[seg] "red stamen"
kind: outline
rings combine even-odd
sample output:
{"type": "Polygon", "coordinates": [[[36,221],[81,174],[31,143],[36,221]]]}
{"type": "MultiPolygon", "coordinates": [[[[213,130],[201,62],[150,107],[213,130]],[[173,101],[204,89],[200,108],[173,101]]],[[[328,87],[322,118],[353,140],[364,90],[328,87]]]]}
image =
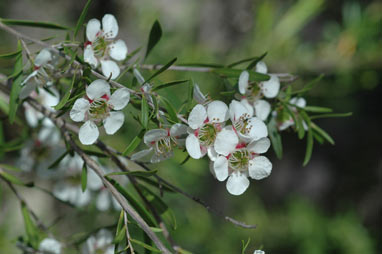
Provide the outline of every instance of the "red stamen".
{"type": "Polygon", "coordinates": [[[87,40],[84,44],[84,48],[85,48],[89,45],[92,45],[92,42],[88,41],[87,40]]]}
{"type": "Polygon", "coordinates": [[[209,118],[208,117],[204,120],[203,124],[204,122],[204,124],[209,122],[209,118]]]}
{"type": "Polygon", "coordinates": [[[241,143],[237,144],[235,148],[238,149],[245,148],[246,146],[246,144],[244,143],[241,143]]]}
{"type": "Polygon", "coordinates": [[[109,100],[109,96],[106,94],[104,94],[101,98],[108,100],[109,100]]]}
{"type": "Polygon", "coordinates": [[[34,66],[33,70],[37,70],[40,69],[40,66],[34,66]]]}

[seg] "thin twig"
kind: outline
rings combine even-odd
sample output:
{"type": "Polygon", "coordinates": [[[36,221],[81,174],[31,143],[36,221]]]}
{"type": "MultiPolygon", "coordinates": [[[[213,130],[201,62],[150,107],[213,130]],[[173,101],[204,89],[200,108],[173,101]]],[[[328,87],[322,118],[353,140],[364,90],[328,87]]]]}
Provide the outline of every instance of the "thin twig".
{"type": "Polygon", "coordinates": [[[130,253],[132,254],[136,253],[134,251],[133,245],[131,243],[130,238],[131,240],[128,228],[128,222],[126,212],[124,212],[124,223],[126,231],[126,236],[129,248],[130,248],[130,253]]]}

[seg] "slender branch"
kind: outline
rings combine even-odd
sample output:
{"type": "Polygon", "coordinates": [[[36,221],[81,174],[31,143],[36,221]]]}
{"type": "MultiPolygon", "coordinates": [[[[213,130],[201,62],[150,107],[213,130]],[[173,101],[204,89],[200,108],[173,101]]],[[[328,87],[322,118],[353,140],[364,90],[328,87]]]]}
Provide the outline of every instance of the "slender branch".
{"type": "Polygon", "coordinates": [[[133,246],[131,243],[130,239],[131,239],[128,228],[128,222],[126,212],[124,212],[124,223],[126,230],[126,236],[129,248],[130,248],[130,252],[131,254],[135,254],[133,246]]]}

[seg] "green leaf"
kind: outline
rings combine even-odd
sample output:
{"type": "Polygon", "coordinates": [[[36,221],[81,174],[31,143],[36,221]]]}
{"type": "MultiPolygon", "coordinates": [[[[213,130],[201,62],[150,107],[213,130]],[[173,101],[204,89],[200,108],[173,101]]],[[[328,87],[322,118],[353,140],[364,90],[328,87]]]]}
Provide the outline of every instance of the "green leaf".
{"type": "Polygon", "coordinates": [[[242,254],[245,254],[245,252],[250,242],[250,238],[248,238],[248,239],[245,243],[243,239],[242,241],[242,254]]]}
{"type": "Polygon", "coordinates": [[[135,150],[139,145],[141,142],[145,132],[145,129],[142,129],[138,135],[134,137],[134,138],[131,142],[126,148],[122,154],[122,156],[125,156],[129,154],[135,150]]]}
{"type": "Polygon", "coordinates": [[[4,54],[0,55],[0,58],[4,58],[6,59],[16,57],[23,51],[19,49],[20,50],[18,50],[14,52],[4,54]]]}
{"type": "Polygon", "coordinates": [[[130,204],[141,216],[146,222],[150,226],[158,227],[156,226],[158,226],[156,222],[151,215],[145,208],[145,207],[140,204],[131,194],[116,181],[110,177],[106,176],[105,178],[123,195],[130,204]]]}
{"type": "Polygon", "coordinates": [[[295,128],[296,128],[298,134],[298,138],[301,139],[303,138],[305,134],[305,130],[303,125],[301,117],[293,111],[291,110],[287,104],[282,102],[282,103],[284,106],[284,108],[288,114],[292,117],[295,124],[295,128]]]}
{"type": "Polygon", "coordinates": [[[99,157],[103,157],[104,158],[108,156],[103,153],[89,150],[85,149],[82,149],[83,151],[84,152],[88,155],[99,157]]]}
{"type": "Polygon", "coordinates": [[[151,230],[155,233],[163,232],[163,229],[162,228],[150,227],[151,230]]]}
{"type": "MultiPolygon", "coordinates": [[[[238,78],[242,72],[244,70],[225,68],[217,68],[212,71],[224,77],[231,78],[238,78]]],[[[246,70],[249,72],[251,81],[257,81],[257,82],[269,80],[270,76],[266,74],[259,73],[251,70],[246,70]]]]}
{"type": "Polygon", "coordinates": [[[146,177],[150,177],[156,174],[157,172],[157,170],[146,171],[138,170],[137,171],[121,172],[113,172],[105,175],[105,176],[122,175],[135,176],[146,177]]]}
{"type": "Polygon", "coordinates": [[[268,131],[270,139],[272,143],[272,146],[278,159],[280,159],[282,158],[283,150],[281,137],[278,131],[276,120],[273,117],[272,119],[268,124],[268,131]]]}
{"type": "Polygon", "coordinates": [[[130,241],[141,246],[142,247],[149,250],[153,252],[160,253],[162,252],[158,249],[138,240],[130,238],[130,241]]]}
{"type": "Polygon", "coordinates": [[[84,163],[82,168],[81,183],[82,191],[85,192],[87,185],[87,167],[85,163],[84,163]]]}
{"type": "Polygon", "coordinates": [[[174,81],[162,84],[157,86],[153,88],[152,87],[152,91],[156,91],[161,89],[173,86],[181,84],[190,81],[188,80],[180,80],[178,81],[174,81]]]}
{"type": "Polygon", "coordinates": [[[74,39],[77,36],[78,32],[83,24],[89,8],[90,4],[92,0],[88,0],[83,10],[82,11],[80,16],[77,22],[77,24],[75,28],[74,35],[74,39]]]}
{"type": "Polygon", "coordinates": [[[18,105],[19,94],[21,90],[22,76],[23,63],[22,58],[22,48],[21,43],[22,42],[18,41],[18,46],[17,46],[19,53],[16,57],[16,60],[13,74],[16,74],[13,80],[12,85],[9,102],[9,120],[11,124],[14,122],[18,105]]]}
{"type": "Polygon", "coordinates": [[[264,54],[259,57],[255,59],[247,66],[247,70],[250,70],[254,68],[257,64],[259,62],[267,55],[267,52],[264,53],[264,54]]]}
{"type": "Polygon", "coordinates": [[[177,113],[174,107],[167,98],[163,97],[160,97],[160,99],[164,104],[164,106],[167,111],[170,120],[175,123],[179,122],[179,120],[177,116],[177,113]]]}
{"type": "Polygon", "coordinates": [[[311,124],[311,128],[326,140],[331,144],[334,145],[335,143],[335,142],[331,136],[325,131],[322,129],[317,125],[313,123],[311,124]]]}
{"type": "Polygon", "coordinates": [[[315,79],[311,81],[301,89],[293,92],[290,94],[298,94],[297,97],[300,97],[301,96],[306,92],[312,89],[324,76],[324,74],[322,74],[316,78],[315,79]]]}
{"type": "Polygon", "coordinates": [[[220,64],[216,64],[202,63],[181,63],[179,64],[178,65],[178,66],[191,67],[199,67],[220,68],[224,68],[225,66],[220,64]]]}
{"type": "Polygon", "coordinates": [[[145,81],[142,85],[142,86],[152,80],[152,79],[160,74],[169,68],[173,63],[177,61],[177,58],[172,59],[170,62],[169,62],[163,66],[151,76],[146,80],[145,81]]]}
{"type": "Polygon", "coordinates": [[[149,118],[149,108],[147,100],[145,96],[143,96],[141,102],[141,123],[144,129],[147,129],[149,118]]]}
{"type": "Polygon", "coordinates": [[[14,184],[26,187],[32,187],[34,186],[33,182],[27,183],[25,183],[16,177],[4,171],[0,170],[0,176],[4,178],[7,181],[13,184],[14,184]]]}
{"type": "Polygon", "coordinates": [[[147,57],[151,51],[159,41],[160,40],[162,35],[162,31],[161,26],[158,20],[156,20],[153,25],[150,32],[149,37],[146,53],[145,58],[147,58],[147,57]]]}
{"type": "Polygon", "coordinates": [[[1,17],[0,22],[4,23],[2,24],[10,25],[23,26],[34,27],[51,29],[66,30],[70,30],[70,28],[65,26],[60,25],[53,23],[47,22],[43,22],[27,20],[23,20],[7,19],[2,19],[1,17]]]}
{"type": "Polygon", "coordinates": [[[332,112],[332,110],[333,109],[324,107],[312,106],[306,106],[303,108],[302,109],[309,112],[323,113],[332,112]]]}
{"type": "Polygon", "coordinates": [[[21,206],[22,214],[22,215],[24,219],[25,228],[27,237],[27,241],[34,249],[38,249],[39,239],[39,231],[37,227],[31,218],[28,210],[25,204],[23,202],[21,206]]]}
{"type": "Polygon", "coordinates": [[[67,102],[73,89],[74,83],[75,83],[75,79],[76,75],[73,75],[73,76],[70,88],[68,89],[67,90],[64,95],[60,102],[55,106],[53,107],[57,110],[59,110],[63,108],[67,102]]]}
{"type": "Polygon", "coordinates": [[[306,151],[304,160],[303,165],[304,166],[306,166],[310,160],[312,154],[314,141],[313,136],[312,129],[310,125],[309,127],[307,137],[306,151]]]}
{"type": "Polygon", "coordinates": [[[149,189],[142,185],[141,184],[140,188],[142,192],[150,203],[151,204],[156,208],[158,212],[166,222],[172,226],[174,230],[176,229],[177,225],[175,216],[172,211],[162,199],[157,195],[149,189]]]}
{"type": "Polygon", "coordinates": [[[162,190],[173,193],[175,192],[171,187],[167,185],[162,182],[159,185],[159,182],[149,178],[136,175],[135,177],[139,180],[140,180],[156,188],[158,188],[158,190],[162,189],[162,190]]]}
{"type": "Polygon", "coordinates": [[[5,164],[0,164],[0,168],[2,168],[6,170],[19,172],[22,170],[14,166],[5,164]]]}
{"type": "Polygon", "coordinates": [[[311,116],[312,121],[314,119],[324,118],[339,117],[347,117],[352,115],[352,112],[347,112],[349,113],[337,113],[327,114],[323,114],[311,116]]]}
{"type": "Polygon", "coordinates": [[[69,154],[70,151],[66,150],[68,151],[66,151],[60,156],[49,166],[48,165],[48,169],[52,169],[56,168],[59,164],[64,158],[65,156],[69,154]]]}

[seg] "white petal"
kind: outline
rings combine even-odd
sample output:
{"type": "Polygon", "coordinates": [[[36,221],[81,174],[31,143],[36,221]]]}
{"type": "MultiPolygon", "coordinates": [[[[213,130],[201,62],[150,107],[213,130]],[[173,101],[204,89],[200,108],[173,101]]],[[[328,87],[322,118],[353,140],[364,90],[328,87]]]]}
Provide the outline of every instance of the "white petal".
{"type": "Polygon", "coordinates": [[[254,179],[259,180],[260,180],[269,176],[271,172],[272,168],[272,164],[268,159],[267,157],[263,156],[258,156],[249,162],[249,176],[254,179]]]}
{"type": "Polygon", "coordinates": [[[247,99],[243,99],[239,102],[247,109],[248,114],[251,116],[253,116],[254,112],[254,107],[249,103],[247,99]]]}
{"type": "Polygon", "coordinates": [[[94,68],[96,68],[98,65],[98,61],[96,57],[95,56],[94,51],[91,45],[87,45],[84,50],[84,61],[88,63],[94,68]]]}
{"type": "Polygon", "coordinates": [[[94,81],[86,88],[86,93],[89,99],[93,100],[96,99],[100,98],[105,95],[110,96],[110,85],[104,80],[99,79],[94,81]]]}
{"type": "Polygon", "coordinates": [[[270,140],[267,138],[261,138],[261,139],[256,141],[252,141],[251,143],[247,145],[247,148],[248,150],[257,154],[261,154],[267,152],[271,144],[270,145],[270,140]]]}
{"type": "Polygon", "coordinates": [[[270,75],[270,79],[267,81],[263,81],[262,84],[262,91],[265,97],[268,98],[272,98],[276,97],[279,91],[280,85],[280,83],[278,77],[274,75],[270,75]]]}
{"type": "Polygon", "coordinates": [[[233,172],[229,178],[228,179],[226,185],[226,187],[229,193],[233,195],[240,195],[244,193],[249,186],[249,182],[250,183],[247,177],[243,174],[239,172],[233,172]]]}
{"type": "Polygon", "coordinates": [[[117,36],[119,28],[118,25],[116,18],[111,14],[105,14],[103,18],[102,19],[102,26],[104,33],[105,37],[109,39],[115,38],[117,36]]]}
{"type": "Polygon", "coordinates": [[[239,91],[241,94],[245,94],[248,87],[249,75],[248,71],[243,71],[240,75],[238,83],[239,91]]]}
{"type": "Polygon", "coordinates": [[[28,97],[35,89],[36,91],[37,85],[35,82],[31,82],[26,84],[22,87],[22,88],[20,92],[19,97],[20,99],[24,99],[28,97]]]}
{"type": "Polygon", "coordinates": [[[76,100],[70,112],[70,117],[73,121],[78,122],[84,121],[86,114],[87,110],[89,109],[90,105],[89,101],[83,98],[80,98],[76,100]]]}
{"type": "Polygon", "coordinates": [[[170,134],[171,136],[177,138],[175,139],[179,139],[183,137],[187,134],[187,126],[183,124],[178,123],[173,125],[172,126],[170,129],[170,134]]]}
{"type": "Polygon", "coordinates": [[[221,131],[217,134],[216,139],[214,145],[214,147],[217,153],[222,155],[227,156],[233,151],[234,151],[239,141],[237,134],[232,130],[232,127],[226,127],[221,131]]]}
{"type": "Polygon", "coordinates": [[[37,111],[33,108],[27,103],[26,102],[23,104],[25,108],[25,118],[30,127],[37,127],[38,123],[38,120],[43,118],[43,115],[39,112],[37,111]]]}
{"type": "Polygon", "coordinates": [[[262,120],[266,120],[271,110],[271,106],[267,101],[263,100],[258,100],[254,102],[255,114],[258,117],[262,120]]]}
{"type": "Polygon", "coordinates": [[[200,159],[202,156],[202,152],[200,146],[200,144],[198,138],[193,134],[191,134],[187,137],[186,142],[186,147],[187,151],[192,158],[196,159],[200,159]]]}
{"type": "Polygon", "coordinates": [[[101,26],[100,21],[97,19],[92,19],[88,21],[86,28],[86,33],[87,39],[91,42],[95,41],[96,37],[97,37],[97,33],[100,32],[101,26]]]}
{"type": "Polygon", "coordinates": [[[150,149],[146,149],[133,154],[131,157],[131,160],[139,160],[151,153],[153,150],[151,147],[150,149]]]}
{"type": "Polygon", "coordinates": [[[128,89],[126,88],[119,88],[112,94],[108,103],[113,106],[113,109],[116,110],[120,110],[124,108],[128,103],[130,98],[130,93],[128,89]]]}
{"type": "Polygon", "coordinates": [[[197,104],[192,110],[190,113],[188,120],[188,122],[189,126],[193,129],[197,129],[201,127],[206,119],[207,118],[207,114],[206,110],[204,106],[200,104],[197,104]]]}
{"type": "Polygon", "coordinates": [[[54,111],[54,109],[52,107],[56,106],[59,102],[59,94],[57,90],[53,88],[49,88],[49,89],[51,93],[48,92],[44,89],[39,89],[39,94],[38,96],[42,104],[50,110],[54,111]]]}
{"type": "Polygon", "coordinates": [[[228,176],[228,162],[227,158],[223,156],[219,156],[215,161],[213,165],[214,172],[217,179],[217,180],[222,181],[226,180],[228,176]]]}
{"type": "Polygon", "coordinates": [[[38,55],[36,57],[34,63],[34,65],[39,67],[44,65],[48,63],[48,62],[52,60],[52,53],[47,49],[42,49],[38,55]]]}
{"type": "Polygon", "coordinates": [[[297,98],[299,97],[295,97],[293,98],[289,101],[290,103],[295,105],[301,108],[304,108],[306,105],[306,100],[303,98],[301,97],[297,98]]]}
{"type": "Polygon", "coordinates": [[[105,211],[109,209],[111,204],[111,202],[109,194],[107,190],[102,190],[98,195],[96,202],[96,206],[98,210],[103,211],[105,211]]]}
{"type": "Polygon", "coordinates": [[[47,253],[52,254],[60,254],[61,252],[61,243],[56,240],[52,238],[45,238],[39,245],[39,252],[40,250],[43,254],[47,253]]]}
{"type": "Polygon", "coordinates": [[[214,147],[212,146],[210,147],[208,147],[207,150],[207,154],[211,161],[215,161],[218,157],[219,156],[214,147]]]}
{"type": "Polygon", "coordinates": [[[112,80],[117,78],[118,77],[120,73],[120,69],[116,62],[115,62],[111,60],[101,60],[101,67],[103,75],[108,78],[111,77],[112,80]]]}
{"type": "Polygon", "coordinates": [[[232,100],[229,106],[229,112],[231,121],[234,122],[238,121],[240,117],[244,116],[249,117],[250,117],[249,113],[247,109],[244,105],[239,102],[235,100],[232,100]]]}
{"type": "Polygon", "coordinates": [[[217,101],[213,101],[207,105],[207,115],[210,123],[211,122],[220,123],[225,121],[228,119],[227,110],[228,112],[228,107],[224,102],[215,100],[217,101]]]}
{"type": "Polygon", "coordinates": [[[120,39],[109,45],[109,50],[110,58],[111,56],[114,60],[121,61],[125,59],[128,51],[128,49],[124,41],[120,39]]]}
{"type": "Polygon", "coordinates": [[[88,166],[87,184],[87,186],[90,190],[95,191],[96,191],[102,188],[103,187],[103,183],[99,176],[90,168],[88,166]]]}
{"type": "Polygon", "coordinates": [[[263,121],[256,117],[251,117],[247,122],[248,125],[247,126],[251,128],[248,136],[249,136],[251,140],[258,140],[264,137],[268,136],[268,132],[267,127],[263,121]]]}
{"type": "Polygon", "coordinates": [[[79,207],[82,207],[88,204],[91,200],[91,195],[89,190],[87,190],[84,192],[82,192],[82,190],[80,186],[78,186],[75,190],[73,197],[70,202],[79,207]]]}
{"type": "MultiPolygon", "coordinates": [[[[143,84],[145,81],[145,79],[139,71],[138,69],[134,68],[133,73],[139,84],[143,84]]],[[[146,92],[148,91],[143,90],[146,92]]]]}
{"type": "Polygon", "coordinates": [[[198,102],[200,104],[202,104],[206,102],[207,100],[206,96],[202,93],[198,85],[195,82],[193,92],[193,96],[194,100],[198,102]]]}
{"type": "Polygon", "coordinates": [[[150,145],[152,141],[153,142],[158,141],[160,139],[168,136],[168,131],[164,129],[153,129],[148,131],[147,131],[144,136],[144,142],[146,145],[150,145]]]}
{"type": "Polygon", "coordinates": [[[82,144],[86,145],[90,145],[94,143],[97,139],[99,135],[99,131],[98,128],[95,123],[89,120],[90,121],[86,121],[81,127],[79,131],[79,139],[82,144]]]}
{"type": "Polygon", "coordinates": [[[121,112],[111,112],[109,113],[110,115],[105,119],[104,119],[103,123],[105,130],[108,135],[111,135],[115,133],[120,129],[124,122],[124,114],[121,112]]]}
{"type": "Polygon", "coordinates": [[[101,229],[97,234],[96,236],[97,240],[97,246],[101,247],[105,247],[110,244],[112,243],[113,237],[110,231],[105,229],[101,229]]]}
{"type": "Polygon", "coordinates": [[[260,61],[256,64],[255,71],[261,73],[266,74],[268,70],[266,65],[265,62],[261,61],[260,61]]]}
{"type": "Polygon", "coordinates": [[[292,118],[289,119],[284,121],[278,126],[279,131],[280,130],[281,131],[286,129],[289,128],[289,127],[294,125],[294,122],[292,118]]]}

